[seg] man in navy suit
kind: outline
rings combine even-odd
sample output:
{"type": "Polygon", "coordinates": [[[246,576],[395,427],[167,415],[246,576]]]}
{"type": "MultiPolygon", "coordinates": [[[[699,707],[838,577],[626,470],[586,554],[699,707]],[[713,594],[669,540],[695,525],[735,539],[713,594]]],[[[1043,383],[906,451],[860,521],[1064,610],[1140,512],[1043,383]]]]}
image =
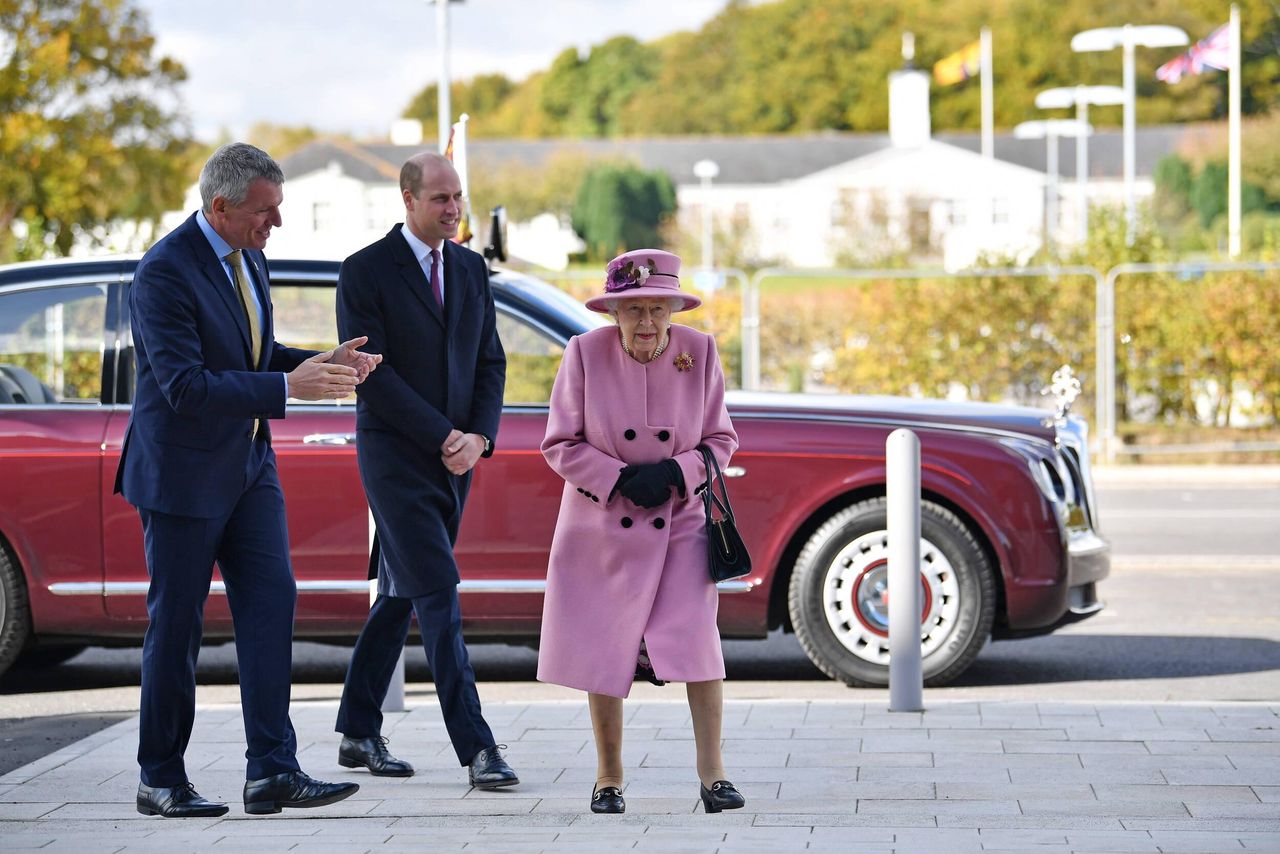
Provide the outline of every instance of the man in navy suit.
{"type": "Polygon", "coordinates": [[[413,157],[401,168],[400,185],[407,219],[378,241],[346,259],[339,275],[337,314],[339,335],[358,328],[385,362],[359,389],[357,405],[357,457],[378,534],[370,569],[378,577],[379,592],[354,649],[335,728],[343,736],[338,761],[345,767],[365,767],[378,776],[411,776],[413,766],[390,755],[381,732],[381,707],[415,612],[452,745],[473,787],[497,788],[518,783],[484,719],[462,633],[457,586],[460,578],[452,552],[475,464],[492,453],[501,414],[506,360],[495,326],[495,308],[484,258],[453,242],[462,215],[463,199],[458,175],[449,160],[429,152],[413,157]]]}
{"type": "Polygon", "coordinates": [[[273,227],[280,227],[283,173],[266,153],[245,143],[221,146],[204,165],[199,181],[203,208],[147,251],[128,291],[137,371],[136,391],[115,487],[140,512],[150,584],[148,594],[149,623],[143,649],[137,808],[142,814],[181,817],[223,815],[228,806],[201,798],[189,780],[183,759],[194,721],[196,663],[202,636],[203,611],[215,561],[220,567],[233,620],[247,745],[244,803],[247,813],[278,813],[282,807],[311,807],[337,802],[358,790],[357,784],[316,782],[300,770],[296,757],[296,737],[289,716],[291,649],[296,589],[289,558],[284,501],[270,440],[269,419],[285,417],[286,399],[320,400],[346,397],[376,366],[380,358],[356,351],[366,340],[357,337],[323,354],[284,347],[274,341],[267,263],[262,253],[273,227]]]}

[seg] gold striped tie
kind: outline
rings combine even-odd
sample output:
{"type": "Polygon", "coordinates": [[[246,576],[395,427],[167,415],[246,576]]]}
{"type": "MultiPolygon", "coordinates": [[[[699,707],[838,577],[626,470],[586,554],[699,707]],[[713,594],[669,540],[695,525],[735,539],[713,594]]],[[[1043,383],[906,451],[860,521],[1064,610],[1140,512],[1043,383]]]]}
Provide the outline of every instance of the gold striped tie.
{"type": "Polygon", "coordinates": [[[231,269],[249,327],[253,360],[253,370],[257,370],[260,359],[262,344],[260,322],[255,300],[251,291],[251,285],[242,264],[242,250],[234,250],[224,257],[231,269]]]}
{"type": "MultiPolygon", "coordinates": [[[[254,371],[258,370],[262,346],[261,326],[255,301],[251,292],[251,286],[242,263],[242,251],[237,249],[224,256],[231,269],[249,327],[254,371]]],[[[256,437],[260,424],[259,419],[254,419],[252,431],[250,435],[251,440],[256,437]]]]}

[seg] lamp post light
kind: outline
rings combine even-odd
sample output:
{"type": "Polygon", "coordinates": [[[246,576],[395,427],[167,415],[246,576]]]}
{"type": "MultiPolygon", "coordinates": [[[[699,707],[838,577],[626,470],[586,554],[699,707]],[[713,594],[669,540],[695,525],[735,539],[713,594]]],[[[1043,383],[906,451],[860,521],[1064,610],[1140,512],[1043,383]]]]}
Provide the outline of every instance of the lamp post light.
{"type": "Polygon", "coordinates": [[[465,0],[427,0],[436,6],[437,28],[437,53],[439,62],[438,91],[438,139],[439,153],[443,154],[447,147],[452,124],[451,109],[451,82],[449,60],[449,3],[461,3],[465,0]]]}
{"type": "Polygon", "coordinates": [[[1136,109],[1134,50],[1137,45],[1150,48],[1182,46],[1189,44],[1188,35],[1180,28],[1162,25],[1136,26],[1126,24],[1121,27],[1100,28],[1079,32],[1071,39],[1071,49],[1076,52],[1110,51],[1117,47],[1123,48],[1124,136],[1124,178],[1127,228],[1127,243],[1132,244],[1136,230],[1136,201],[1134,193],[1136,109]]]}
{"type": "Polygon", "coordinates": [[[1047,170],[1049,182],[1046,192],[1045,207],[1044,243],[1047,249],[1055,245],[1054,235],[1058,222],[1058,138],[1064,136],[1086,137],[1092,129],[1086,124],[1074,119],[1049,119],[1019,123],[1014,129],[1014,137],[1020,139],[1046,139],[1047,151],[1047,170]]]}
{"type": "Polygon", "coordinates": [[[711,181],[718,176],[720,170],[717,163],[709,159],[704,159],[696,162],[693,166],[694,175],[700,179],[703,200],[702,205],[702,267],[709,272],[713,267],[713,224],[711,200],[711,181]]]}
{"type": "MultiPolygon", "coordinates": [[[[1124,104],[1124,89],[1114,86],[1091,86],[1077,85],[1072,87],[1061,87],[1045,90],[1037,94],[1034,105],[1041,109],[1059,109],[1076,106],[1076,120],[1087,128],[1089,105],[1111,106],[1124,104]]],[[[1076,146],[1077,210],[1080,244],[1086,242],[1088,237],[1088,209],[1087,184],[1089,165],[1088,133],[1078,137],[1076,146]]]]}

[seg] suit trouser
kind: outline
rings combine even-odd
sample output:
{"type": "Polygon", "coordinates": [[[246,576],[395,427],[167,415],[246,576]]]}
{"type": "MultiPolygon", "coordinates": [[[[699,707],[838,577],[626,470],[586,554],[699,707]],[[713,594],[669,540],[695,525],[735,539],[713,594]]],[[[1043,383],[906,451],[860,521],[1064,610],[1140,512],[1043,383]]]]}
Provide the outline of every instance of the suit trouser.
{"type": "Polygon", "coordinates": [[[144,638],[138,758],[142,781],[149,786],[179,786],[188,781],[183,757],[191,735],[195,711],[195,670],[202,637],[203,616],[215,559],[220,568],[233,621],[247,750],[246,779],[259,779],[299,768],[296,758],[296,736],[289,717],[292,641],[296,588],[290,565],[283,493],[279,485],[274,456],[266,442],[258,442],[251,457],[246,490],[227,515],[211,519],[171,515],[140,508],[150,583],[147,602],[150,622],[144,638]]]}
{"type": "Polygon", "coordinates": [[[457,589],[456,585],[418,597],[407,598],[378,595],[353,650],[335,726],[336,731],[354,739],[380,735],[383,718],[381,707],[408,635],[411,613],[416,612],[424,646],[448,733],[460,763],[466,766],[478,751],[495,745],[491,730],[483,718],[474,675],[462,633],[462,623],[457,589]]]}

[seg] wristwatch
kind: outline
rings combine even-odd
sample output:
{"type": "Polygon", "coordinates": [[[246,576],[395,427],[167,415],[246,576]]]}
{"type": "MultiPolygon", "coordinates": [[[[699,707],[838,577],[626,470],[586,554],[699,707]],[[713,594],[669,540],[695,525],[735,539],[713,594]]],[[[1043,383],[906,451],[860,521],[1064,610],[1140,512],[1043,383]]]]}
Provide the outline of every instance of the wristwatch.
{"type": "Polygon", "coordinates": [[[494,448],[493,441],[486,434],[479,434],[484,441],[484,445],[481,456],[487,458],[491,456],[494,448]]]}

